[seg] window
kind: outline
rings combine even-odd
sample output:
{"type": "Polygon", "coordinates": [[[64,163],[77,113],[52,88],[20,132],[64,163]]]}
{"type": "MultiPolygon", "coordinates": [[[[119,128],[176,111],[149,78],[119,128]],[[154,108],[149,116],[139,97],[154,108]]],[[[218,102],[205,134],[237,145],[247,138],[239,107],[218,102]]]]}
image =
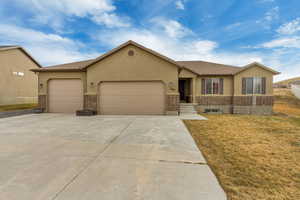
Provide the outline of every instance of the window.
{"type": "Polygon", "coordinates": [[[246,94],[253,94],[253,78],[246,78],[246,94]]]}
{"type": "Polygon", "coordinates": [[[207,94],[212,94],[212,79],[206,79],[205,83],[206,93],[207,94]]]}
{"type": "Polygon", "coordinates": [[[203,81],[202,83],[204,86],[202,90],[202,94],[222,94],[223,92],[223,79],[215,78],[205,78],[207,79],[202,79],[203,81]]]}
{"type": "Polygon", "coordinates": [[[254,89],[253,93],[256,94],[261,94],[262,92],[262,78],[254,77],[253,80],[254,89]]]}
{"type": "Polygon", "coordinates": [[[248,78],[243,78],[243,94],[264,94],[265,92],[265,78],[259,77],[250,77],[248,78]]]}
{"type": "Polygon", "coordinates": [[[24,76],[24,72],[13,72],[13,75],[18,76],[24,76]]]}

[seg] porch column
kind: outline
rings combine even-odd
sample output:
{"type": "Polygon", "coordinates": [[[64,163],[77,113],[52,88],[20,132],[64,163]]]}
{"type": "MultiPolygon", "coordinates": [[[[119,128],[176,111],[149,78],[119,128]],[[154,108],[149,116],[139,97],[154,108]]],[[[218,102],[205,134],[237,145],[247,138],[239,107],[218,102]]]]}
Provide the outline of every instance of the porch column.
{"type": "Polygon", "coordinates": [[[195,77],[193,78],[192,79],[192,103],[196,103],[196,77],[195,77]]]}

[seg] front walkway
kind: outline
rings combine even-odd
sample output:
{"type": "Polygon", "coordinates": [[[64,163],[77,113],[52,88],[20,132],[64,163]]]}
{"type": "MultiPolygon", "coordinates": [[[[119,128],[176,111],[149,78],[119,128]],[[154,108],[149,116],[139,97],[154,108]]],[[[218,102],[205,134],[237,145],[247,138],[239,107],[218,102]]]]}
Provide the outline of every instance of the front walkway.
{"type": "Polygon", "coordinates": [[[96,199],[109,200],[131,200],[136,199],[175,200],[189,199],[222,200],[226,198],[224,193],[217,180],[207,164],[181,120],[177,117],[166,117],[108,116],[76,117],[72,115],[47,114],[29,115],[0,119],[0,199],[19,200],[55,199],[66,200],[92,200],[96,199]]]}

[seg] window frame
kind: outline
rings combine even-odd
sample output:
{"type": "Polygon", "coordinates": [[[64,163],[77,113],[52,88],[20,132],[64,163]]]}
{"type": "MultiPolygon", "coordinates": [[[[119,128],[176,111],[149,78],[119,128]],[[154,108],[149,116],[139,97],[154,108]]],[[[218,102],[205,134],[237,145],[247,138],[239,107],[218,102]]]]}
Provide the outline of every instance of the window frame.
{"type": "Polygon", "coordinates": [[[204,84],[206,85],[204,85],[205,91],[205,95],[216,95],[221,94],[221,82],[220,78],[205,78],[204,84]]]}
{"type": "Polygon", "coordinates": [[[252,95],[263,94],[263,77],[246,77],[245,80],[245,94],[248,95],[252,95]],[[249,92],[249,79],[251,82],[251,92],[249,92]]]}

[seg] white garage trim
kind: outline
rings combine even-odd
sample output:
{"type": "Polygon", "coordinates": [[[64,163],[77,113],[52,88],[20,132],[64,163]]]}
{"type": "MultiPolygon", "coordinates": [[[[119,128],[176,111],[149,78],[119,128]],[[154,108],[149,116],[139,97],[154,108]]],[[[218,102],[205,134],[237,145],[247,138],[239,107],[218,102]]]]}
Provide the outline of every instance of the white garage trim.
{"type": "Polygon", "coordinates": [[[81,79],[52,79],[48,81],[48,112],[57,113],[74,113],[78,110],[84,109],[83,108],[83,84],[81,79]]]}
{"type": "Polygon", "coordinates": [[[98,89],[98,113],[106,115],[161,115],[165,114],[165,101],[166,97],[165,90],[165,86],[163,82],[159,81],[127,81],[123,82],[121,81],[119,82],[100,82],[98,89]]]}

